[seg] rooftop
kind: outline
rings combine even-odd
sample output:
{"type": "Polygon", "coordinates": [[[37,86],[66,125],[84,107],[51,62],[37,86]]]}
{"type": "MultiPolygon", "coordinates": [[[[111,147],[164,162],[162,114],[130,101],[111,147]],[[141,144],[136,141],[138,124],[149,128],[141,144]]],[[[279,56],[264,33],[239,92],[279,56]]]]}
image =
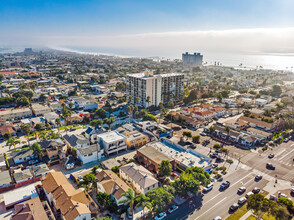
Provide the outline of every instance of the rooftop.
{"type": "Polygon", "coordinates": [[[149,144],[139,149],[138,152],[139,152],[147,157],[151,160],[160,165],[161,161],[166,160],[171,161],[172,159],[163,153],[162,153],[152,146],[152,144],[149,144]]]}
{"type": "Polygon", "coordinates": [[[97,135],[97,138],[101,138],[104,142],[109,143],[120,141],[124,140],[125,138],[124,136],[115,131],[111,131],[97,135]]]}
{"type": "Polygon", "coordinates": [[[32,184],[30,184],[30,185],[13,190],[7,192],[3,194],[5,204],[7,207],[7,205],[15,203],[15,202],[23,200],[27,198],[34,198],[38,197],[38,194],[36,190],[34,185],[32,184]]]}

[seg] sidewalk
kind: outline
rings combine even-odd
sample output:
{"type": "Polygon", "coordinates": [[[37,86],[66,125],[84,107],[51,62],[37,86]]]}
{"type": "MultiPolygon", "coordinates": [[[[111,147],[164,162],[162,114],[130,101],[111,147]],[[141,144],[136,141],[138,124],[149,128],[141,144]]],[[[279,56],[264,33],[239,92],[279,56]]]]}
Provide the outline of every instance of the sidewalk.
{"type": "Polygon", "coordinates": [[[250,210],[242,216],[239,220],[246,220],[249,216],[253,214],[254,213],[250,210]]]}

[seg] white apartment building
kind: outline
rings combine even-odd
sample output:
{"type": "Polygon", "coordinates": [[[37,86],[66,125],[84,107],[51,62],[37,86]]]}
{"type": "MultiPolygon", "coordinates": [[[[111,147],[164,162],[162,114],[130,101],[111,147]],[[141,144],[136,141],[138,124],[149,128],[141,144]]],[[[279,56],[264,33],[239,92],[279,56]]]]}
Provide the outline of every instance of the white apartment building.
{"type": "Polygon", "coordinates": [[[144,73],[128,74],[126,79],[127,87],[126,92],[127,98],[132,97],[131,103],[141,106],[145,107],[145,108],[153,105],[158,106],[160,102],[167,105],[171,101],[176,102],[181,99],[184,88],[184,74],[180,73],[174,73],[158,75],[155,75],[151,72],[142,72],[144,73]],[[151,101],[147,102],[147,97],[149,97],[151,101]]]}
{"type": "Polygon", "coordinates": [[[104,148],[105,153],[109,155],[110,154],[114,153],[118,153],[123,150],[126,150],[127,148],[126,141],[126,137],[122,135],[115,131],[110,131],[105,133],[99,134],[97,136],[98,143],[100,143],[101,149],[104,148]]]}
{"type": "Polygon", "coordinates": [[[26,107],[21,107],[23,108],[9,109],[1,111],[0,112],[0,118],[1,120],[16,119],[20,119],[30,117],[32,117],[32,110],[30,108],[26,107]]]}

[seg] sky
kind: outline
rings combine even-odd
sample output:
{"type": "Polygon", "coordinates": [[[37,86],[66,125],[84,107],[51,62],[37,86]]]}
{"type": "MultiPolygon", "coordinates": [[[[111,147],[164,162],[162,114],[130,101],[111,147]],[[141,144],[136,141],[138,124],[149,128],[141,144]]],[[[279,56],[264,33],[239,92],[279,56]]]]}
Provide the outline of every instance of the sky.
{"type": "Polygon", "coordinates": [[[142,56],[164,56],[174,58],[179,58],[182,52],[188,51],[192,52],[196,51],[208,54],[245,54],[258,55],[262,54],[284,56],[294,56],[294,0],[124,0],[45,0],[0,0],[0,46],[29,46],[33,47],[42,46],[65,48],[97,48],[103,51],[142,56]]]}

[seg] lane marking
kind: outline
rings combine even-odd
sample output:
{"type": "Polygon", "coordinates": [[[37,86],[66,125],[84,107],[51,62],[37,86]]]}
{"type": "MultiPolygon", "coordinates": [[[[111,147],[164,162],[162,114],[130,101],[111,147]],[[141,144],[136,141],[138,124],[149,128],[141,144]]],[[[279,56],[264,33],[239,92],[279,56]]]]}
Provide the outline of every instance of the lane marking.
{"type": "Polygon", "coordinates": [[[211,207],[203,213],[196,218],[195,219],[195,220],[198,219],[212,209],[220,203],[224,201],[227,197],[225,197],[217,203],[215,205],[211,207]]]}
{"type": "Polygon", "coordinates": [[[278,159],[281,160],[287,156],[294,151],[294,149],[291,150],[291,151],[284,155],[282,155],[284,156],[278,159]]]}
{"type": "Polygon", "coordinates": [[[275,157],[277,157],[285,151],[287,150],[285,149],[283,149],[283,150],[279,152],[279,153],[275,155],[274,159],[279,159],[275,157]]]}

